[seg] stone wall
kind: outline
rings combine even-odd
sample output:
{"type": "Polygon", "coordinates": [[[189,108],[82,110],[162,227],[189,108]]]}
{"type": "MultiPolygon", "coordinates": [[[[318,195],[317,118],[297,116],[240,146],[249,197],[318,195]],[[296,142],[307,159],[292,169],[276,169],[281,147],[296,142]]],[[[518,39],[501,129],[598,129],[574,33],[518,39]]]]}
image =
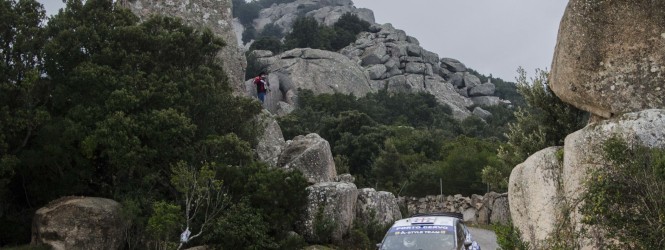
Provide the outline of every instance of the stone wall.
{"type": "Polygon", "coordinates": [[[401,207],[406,207],[409,214],[445,212],[455,212],[463,214],[465,222],[473,224],[487,225],[492,224],[507,224],[510,215],[509,213],[507,193],[500,194],[491,192],[483,196],[475,194],[469,197],[465,197],[459,194],[455,195],[432,195],[424,197],[399,197],[398,202],[401,207]]]}

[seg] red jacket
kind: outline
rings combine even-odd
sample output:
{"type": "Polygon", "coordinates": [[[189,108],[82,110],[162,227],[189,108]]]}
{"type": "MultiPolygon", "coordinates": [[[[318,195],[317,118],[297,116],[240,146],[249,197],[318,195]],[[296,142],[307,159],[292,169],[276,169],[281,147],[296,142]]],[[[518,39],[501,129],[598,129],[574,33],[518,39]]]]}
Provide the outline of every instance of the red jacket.
{"type": "Polygon", "coordinates": [[[257,89],[257,93],[265,93],[267,88],[266,87],[267,85],[266,81],[259,76],[255,77],[253,82],[256,86],[257,89]]]}

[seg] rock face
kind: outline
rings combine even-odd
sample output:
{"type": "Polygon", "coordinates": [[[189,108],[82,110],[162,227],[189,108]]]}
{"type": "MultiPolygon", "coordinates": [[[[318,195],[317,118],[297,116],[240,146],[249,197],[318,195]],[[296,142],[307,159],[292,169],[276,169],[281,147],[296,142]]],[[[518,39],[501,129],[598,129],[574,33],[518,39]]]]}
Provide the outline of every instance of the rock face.
{"type": "MultiPolygon", "coordinates": [[[[294,105],[297,97],[297,89],[301,88],[311,90],[318,94],[327,93],[337,93],[352,94],[356,96],[363,96],[373,91],[371,90],[368,76],[362,67],[340,54],[334,52],[315,49],[294,49],[272,57],[261,57],[257,60],[268,69],[271,92],[266,100],[265,107],[273,113],[277,111],[278,103],[283,102],[294,105]]],[[[256,96],[256,91],[252,80],[248,80],[245,87],[247,95],[256,96]]]]}
{"type": "Polygon", "coordinates": [[[358,199],[356,206],[356,221],[367,224],[374,220],[381,225],[387,225],[393,223],[393,222],[402,218],[399,208],[397,200],[392,193],[383,191],[377,191],[372,188],[364,188],[359,190],[358,199]]]}
{"type": "Polygon", "coordinates": [[[233,27],[233,19],[231,11],[232,5],[232,0],[181,0],[163,1],[141,0],[133,0],[131,1],[121,1],[122,5],[128,8],[135,14],[144,20],[154,14],[158,14],[180,18],[190,25],[200,28],[209,28],[215,34],[222,37],[226,43],[218,56],[223,59],[224,69],[229,77],[229,84],[238,93],[243,93],[244,72],[246,65],[246,60],[244,54],[238,47],[236,42],[237,40],[233,27]]]}
{"type": "Polygon", "coordinates": [[[551,147],[542,150],[532,155],[523,163],[518,165],[513,169],[510,177],[509,186],[510,214],[514,225],[519,228],[523,239],[528,239],[532,246],[538,248],[554,231],[561,217],[560,191],[561,169],[561,163],[556,155],[558,150],[564,150],[560,147],[551,147]]]}
{"type": "Polygon", "coordinates": [[[306,136],[298,136],[291,140],[287,141],[283,151],[278,159],[277,166],[288,169],[296,169],[302,172],[307,179],[311,183],[330,182],[335,180],[337,176],[334,162],[329,143],[317,134],[310,134],[306,136]]]}
{"type": "Polygon", "coordinates": [[[354,183],[325,182],[316,184],[307,188],[309,193],[307,211],[303,221],[300,225],[299,232],[308,242],[317,242],[321,236],[317,235],[315,229],[318,223],[325,223],[326,220],[333,228],[331,237],[334,243],[341,243],[343,236],[351,229],[356,213],[355,207],[358,196],[358,191],[354,183]]]}
{"type": "Polygon", "coordinates": [[[424,92],[433,94],[439,102],[451,106],[454,116],[459,119],[463,119],[471,114],[467,108],[474,104],[467,98],[461,95],[451,83],[445,79],[450,71],[442,68],[438,55],[422,48],[419,44],[417,39],[407,36],[403,30],[396,29],[391,24],[373,25],[368,32],[360,33],[356,42],[342,49],[340,53],[359,63],[369,76],[373,92],[384,89],[395,92],[402,92],[413,93],[424,92]]]}
{"type": "MultiPolygon", "coordinates": [[[[657,110],[653,109],[638,112],[625,114],[610,120],[590,125],[581,130],[567,136],[565,140],[564,153],[564,161],[562,174],[563,186],[563,193],[569,203],[579,200],[581,195],[585,190],[582,184],[590,177],[586,174],[591,170],[602,168],[610,163],[602,156],[602,145],[613,136],[618,136],[630,144],[641,145],[650,148],[665,148],[665,110],[657,110]]],[[[581,230],[585,227],[581,224],[582,217],[575,208],[570,216],[577,230],[581,230]]],[[[591,239],[580,239],[581,243],[585,249],[595,249],[596,240],[591,239]]],[[[594,228],[588,228],[592,233],[594,228]]]]}
{"type": "Polygon", "coordinates": [[[256,120],[263,132],[258,138],[258,143],[256,149],[256,154],[259,160],[268,163],[271,167],[276,167],[278,159],[286,143],[279,125],[273,116],[268,112],[264,110],[261,114],[259,114],[256,120]]]}
{"type": "MultiPolygon", "coordinates": [[[[582,224],[582,215],[577,211],[581,204],[581,195],[586,191],[583,184],[589,178],[588,173],[592,170],[602,169],[610,164],[603,156],[602,149],[605,142],[616,135],[631,144],[640,145],[651,148],[665,148],[665,110],[652,109],[622,115],[590,125],[567,136],[563,150],[563,164],[554,172],[553,164],[558,164],[555,155],[556,148],[549,148],[539,152],[532,156],[524,163],[515,168],[512,173],[510,179],[509,195],[511,204],[511,216],[516,225],[532,245],[542,245],[539,241],[552,234],[552,230],[564,223],[561,217],[567,217],[571,223],[570,227],[578,232],[585,230],[593,235],[599,232],[595,228],[582,224]]],[[[584,249],[598,249],[597,244],[603,237],[593,238],[582,237],[574,240],[584,249]]],[[[545,249],[549,246],[541,246],[545,249]]]]}
{"type": "Polygon", "coordinates": [[[599,116],[607,118],[619,114],[653,108],[665,109],[665,20],[665,1],[640,0],[632,1],[612,0],[602,1],[580,0],[570,0],[561,23],[550,78],[552,90],[564,101],[599,116]]]}
{"type": "Polygon", "coordinates": [[[54,201],[37,211],[33,220],[32,231],[32,244],[44,244],[55,250],[75,249],[120,249],[124,243],[124,230],[126,226],[121,217],[121,204],[109,199],[86,197],[65,197],[54,201]]]}

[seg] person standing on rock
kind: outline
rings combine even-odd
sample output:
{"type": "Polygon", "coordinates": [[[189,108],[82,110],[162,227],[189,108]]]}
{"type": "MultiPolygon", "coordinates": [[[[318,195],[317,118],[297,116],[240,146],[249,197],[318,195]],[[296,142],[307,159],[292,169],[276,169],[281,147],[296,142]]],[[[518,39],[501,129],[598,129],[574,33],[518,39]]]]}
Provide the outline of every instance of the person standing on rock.
{"type": "Polygon", "coordinates": [[[261,103],[264,103],[267,90],[268,92],[269,90],[269,84],[266,79],[267,78],[267,74],[266,72],[262,72],[257,76],[255,77],[253,82],[256,86],[257,92],[257,96],[261,103]]]}

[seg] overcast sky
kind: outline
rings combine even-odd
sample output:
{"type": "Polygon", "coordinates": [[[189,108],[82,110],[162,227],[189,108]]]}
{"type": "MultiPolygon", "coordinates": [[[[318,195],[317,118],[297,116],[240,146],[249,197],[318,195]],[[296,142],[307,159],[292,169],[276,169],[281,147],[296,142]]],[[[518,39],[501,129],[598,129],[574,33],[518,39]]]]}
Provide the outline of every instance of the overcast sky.
{"type": "MultiPolygon", "coordinates": [[[[418,39],[424,48],[436,53],[441,57],[451,57],[459,60],[467,66],[487,75],[492,74],[505,80],[513,81],[517,75],[516,70],[519,66],[524,67],[531,76],[536,68],[550,69],[559,24],[568,0],[364,0],[353,0],[356,6],[373,10],[377,23],[392,23],[395,28],[405,30],[407,34],[418,39]]],[[[57,14],[57,8],[63,7],[62,0],[39,0],[46,8],[49,15],[57,14]]]]}

